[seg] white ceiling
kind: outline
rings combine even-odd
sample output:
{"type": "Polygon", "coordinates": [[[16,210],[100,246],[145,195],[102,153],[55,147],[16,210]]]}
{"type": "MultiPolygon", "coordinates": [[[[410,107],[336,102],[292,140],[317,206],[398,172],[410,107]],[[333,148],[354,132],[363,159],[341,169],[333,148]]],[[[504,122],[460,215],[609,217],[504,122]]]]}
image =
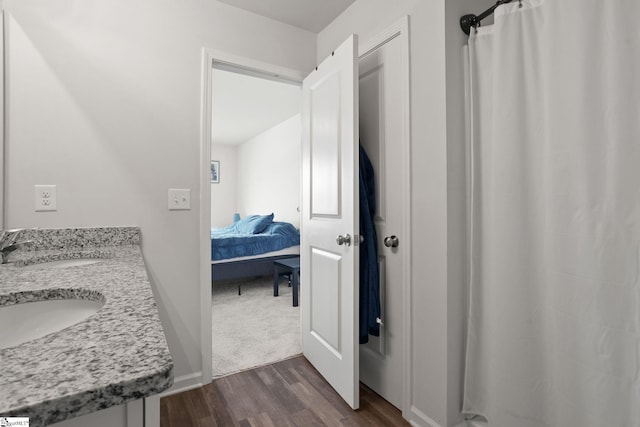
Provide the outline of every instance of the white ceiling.
{"type": "Polygon", "coordinates": [[[295,85],[254,77],[222,70],[214,69],[212,81],[212,144],[240,144],[284,121],[299,113],[301,108],[301,88],[295,85]]]}
{"type": "Polygon", "coordinates": [[[349,6],[356,0],[218,0],[218,1],[285,23],[316,33],[320,32],[324,28],[349,6]]]}

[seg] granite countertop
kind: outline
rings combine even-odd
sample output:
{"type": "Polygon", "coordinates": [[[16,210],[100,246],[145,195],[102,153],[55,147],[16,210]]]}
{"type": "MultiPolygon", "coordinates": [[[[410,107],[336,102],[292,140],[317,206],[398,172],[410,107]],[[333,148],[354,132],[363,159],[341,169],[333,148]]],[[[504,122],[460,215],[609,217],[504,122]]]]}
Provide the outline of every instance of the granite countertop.
{"type": "Polygon", "coordinates": [[[104,301],[104,305],[95,314],[68,328],[22,344],[0,350],[0,414],[4,416],[29,416],[31,426],[42,426],[153,395],[169,388],[173,382],[173,364],[146,271],[139,242],[139,228],[123,228],[27,230],[27,239],[35,241],[33,249],[11,252],[8,264],[0,265],[0,306],[35,300],[77,298],[104,301]],[[69,258],[100,258],[100,263],[55,269],[31,264],[69,258]]]}

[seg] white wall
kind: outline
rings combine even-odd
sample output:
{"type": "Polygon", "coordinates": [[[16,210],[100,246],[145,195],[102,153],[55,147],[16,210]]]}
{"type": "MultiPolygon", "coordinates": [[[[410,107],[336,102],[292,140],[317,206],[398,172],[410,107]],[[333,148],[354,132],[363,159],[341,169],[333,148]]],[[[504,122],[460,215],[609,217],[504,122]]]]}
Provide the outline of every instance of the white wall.
{"type": "Polygon", "coordinates": [[[8,19],[7,66],[6,221],[8,227],[54,227],[116,225],[139,225],[142,230],[143,251],[180,385],[198,381],[202,365],[200,342],[199,236],[201,63],[203,46],[305,72],[315,67],[316,35],[210,0],[109,0],[3,0],[8,19]],[[35,213],[33,204],[34,184],[58,184],[58,212],[35,213]],[[191,211],[167,211],[167,188],[191,188],[191,211]]]}
{"type": "Polygon", "coordinates": [[[298,114],[240,145],[238,151],[238,209],[242,216],[253,214],[264,214],[275,213],[274,220],[292,223],[296,228],[300,228],[300,219],[298,210],[300,191],[300,168],[301,116],[298,114]]]}
{"type": "Polygon", "coordinates": [[[238,161],[238,147],[235,145],[221,144],[212,144],[211,160],[216,160],[220,162],[220,183],[211,183],[211,224],[212,228],[220,228],[230,225],[233,221],[233,217],[234,213],[238,212],[238,173],[237,169],[238,161]]]}
{"type": "MultiPolygon", "coordinates": [[[[448,374],[449,357],[453,357],[457,367],[460,355],[449,355],[447,323],[448,316],[447,267],[447,150],[445,71],[445,0],[355,0],[357,1],[318,35],[318,62],[331,53],[332,49],[345,39],[350,33],[357,33],[363,42],[405,15],[410,15],[411,73],[411,98],[412,120],[411,125],[412,179],[412,275],[413,279],[412,308],[412,361],[413,383],[410,399],[411,419],[419,425],[449,425],[448,404],[449,379],[448,374]]],[[[463,313],[452,313],[459,317],[463,313]]]]}

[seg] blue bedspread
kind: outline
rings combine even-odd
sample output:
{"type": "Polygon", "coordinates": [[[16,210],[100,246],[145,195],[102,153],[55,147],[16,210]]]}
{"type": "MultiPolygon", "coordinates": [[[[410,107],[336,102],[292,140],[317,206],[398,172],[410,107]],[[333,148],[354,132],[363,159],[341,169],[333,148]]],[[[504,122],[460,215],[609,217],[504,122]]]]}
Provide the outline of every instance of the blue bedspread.
{"type": "Polygon", "coordinates": [[[267,252],[279,250],[300,244],[300,237],[299,233],[292,224],[283,222],[273,222],[262,232],[258,234],[245,234],[238,231],[234,224],[225,228],[215,229],[211,229],[211,238],[212,260],[221,260],[239,257],[263,254],[267,252]]]}

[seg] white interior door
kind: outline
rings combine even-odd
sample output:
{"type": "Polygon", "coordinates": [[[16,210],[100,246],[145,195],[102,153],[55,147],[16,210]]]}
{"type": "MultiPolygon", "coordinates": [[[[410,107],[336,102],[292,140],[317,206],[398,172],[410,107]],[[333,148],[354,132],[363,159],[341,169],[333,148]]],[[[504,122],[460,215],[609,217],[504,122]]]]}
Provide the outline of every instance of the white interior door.
{"type": "Polygon", "coordinates": [[[359,289],[358,258],[359,229],[358,182],[358,83],[357,36],[352,35],[312,72],[303,82],[302,135],[302,195],[301,288],[302,342],[304,355],[353,409],[359,408],[359,371],[358,326],[359,289]]]}
{"type": "Polygon", "coordinates": [[[403,179],[405,171],[403,165],[404,94],[403,87],[406,77],[403,72],[401,37],[394,37],[361,58],[359,65],[359,95],[360,99],[359,126],[360,142],[371,160],[375,174],[377,206],[375,220],[377,234],[380,278],[380,293],[382,320],[379,337],[370,336],[367,344],[360,346],[360,371],[361,381],[398,408],[402,408],[403,390],[404,327],[403,322],[403,286],[405,282],[403,264],[406,251],[406,238],[404,234],[404,210],[407,204],[403,199],[403,179]],[[385,246],[384,239],[396,235],[396,241],[388,240],[389,247],[385,246]]]}

